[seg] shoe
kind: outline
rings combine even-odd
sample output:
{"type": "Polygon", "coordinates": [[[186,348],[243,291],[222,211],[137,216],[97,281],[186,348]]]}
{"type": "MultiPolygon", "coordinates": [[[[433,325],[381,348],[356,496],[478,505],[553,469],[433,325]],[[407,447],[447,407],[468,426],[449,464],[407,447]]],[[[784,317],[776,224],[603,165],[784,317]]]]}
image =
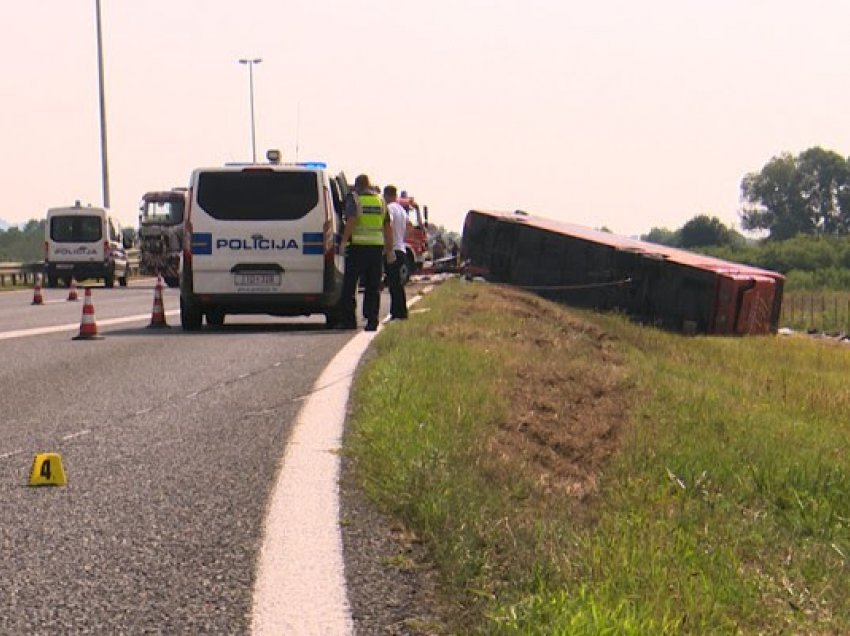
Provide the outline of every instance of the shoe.
{"type": "Polygon", "coordinates": [[[372,322],[366,324],[365,331],[370,331],[372,332],[377,331],[377,327],[378,327],[377,323],[370,323],[372,322]]]}
{"type": "Polygon", "coordinates": [[[391,315],[390,320],[407,320],[408,318],[407,314],[402,316],[392,316],[391,315]]]}

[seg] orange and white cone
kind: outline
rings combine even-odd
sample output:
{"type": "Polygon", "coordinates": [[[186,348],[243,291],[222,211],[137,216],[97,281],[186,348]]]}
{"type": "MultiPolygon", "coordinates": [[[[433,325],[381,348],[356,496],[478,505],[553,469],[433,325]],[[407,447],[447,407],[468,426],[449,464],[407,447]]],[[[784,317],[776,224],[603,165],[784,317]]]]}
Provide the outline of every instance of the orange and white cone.
{"type": "Polygon", "coordinates": [[[42,294],[41,280],[41,276],[37,274],[35,281],[34,294],[33,299],[31,305],[42,305],[44,302],[42,294]]]}
{"type": "Polygon", "coordinates": [[[75,281],[72,277],[70,284],[69,291],[67,301],[78,301],[78,294],[75,281]]]}
{"type": "Polygon", "coordinates": [[[95,317],[94,307],[92,301],[91,288],[85,287],[84,303],[81,320],[79,335],[73,338],[73,340],[82,340],[103,339],[103,337],[98,335],[95,317]]]}
{"type": "Polygon", "coordinates": [[[148,328],[168,328],[169,326],[166,321],[163,302],[163,289],[161,277],[158,277],[155,289],[151,320],[148,328]]]}

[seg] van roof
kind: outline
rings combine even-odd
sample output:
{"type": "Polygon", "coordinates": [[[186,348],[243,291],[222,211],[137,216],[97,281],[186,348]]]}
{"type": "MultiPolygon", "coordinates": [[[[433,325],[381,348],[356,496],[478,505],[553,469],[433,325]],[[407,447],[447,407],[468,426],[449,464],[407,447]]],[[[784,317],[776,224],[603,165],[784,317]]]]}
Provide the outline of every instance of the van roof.
{"type": "Polygon", "coordinates": [[[312,171],[327,170],[329,166],[324,162],[317,162],[278,163],[247,163],[231,162],[227,163],[223,166],[203,168],[199,168],[195,170],[196,172],[209,171],[232,171],[250,169],[284,171],[292,170],[303,171],[312,171]]]}
{"type": "Polygon", "coordinates": [[[74,206],[50,208],[46,211],[48,215],[63,214],[84,214],[99,213],[110,214],[108,209],[101,207],[95,207],[90,205],[82,206],[78,201],[74,206]]]}

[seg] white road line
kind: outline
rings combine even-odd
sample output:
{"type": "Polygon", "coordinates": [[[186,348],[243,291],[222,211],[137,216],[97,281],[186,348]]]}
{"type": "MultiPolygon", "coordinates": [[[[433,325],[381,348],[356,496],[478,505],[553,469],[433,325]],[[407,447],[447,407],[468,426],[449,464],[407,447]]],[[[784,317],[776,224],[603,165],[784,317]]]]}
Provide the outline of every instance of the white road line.
{"type": "Polygon", "coordinates": [[[328,365],[315,383],[297,418],[271,498],[259,560],[253,600],[252,634],[344,635],[353,633],[353,623],[346,593],[339,513],[339,457],[337,451],[341,446],[349,391],[357,364],[376,333],[362,331],[353,337],[328,365]]]}
{"type": "MultiPolygon", "coordinates": [[[[77,323],[10,331],[4,332],[0,332],[0,340],[28,337],[76,330],[80,329],[80,322],[77,323]]],[[[127,316],[119,318],[100,320],[96,320],[97,327],[115,325],[151,319],[151,313],[127,316]]],[[[171,310],[164,313],[167,316],[174,316],[179,314],[179,310],[171,310]]]]}
{"type": "Polygon", "coordinates": [[[61,438],[63,441],[67,441],[90,434],[92,432],[86,429],[78,432],[66,435],[61,438]]]}
{"type": "Polygon", "coordinates": [[[23,453],[24,451],[20,449],[12,451],[1,454],[0,455],[0,460],[9,458],[19,454],[23,453]]]}

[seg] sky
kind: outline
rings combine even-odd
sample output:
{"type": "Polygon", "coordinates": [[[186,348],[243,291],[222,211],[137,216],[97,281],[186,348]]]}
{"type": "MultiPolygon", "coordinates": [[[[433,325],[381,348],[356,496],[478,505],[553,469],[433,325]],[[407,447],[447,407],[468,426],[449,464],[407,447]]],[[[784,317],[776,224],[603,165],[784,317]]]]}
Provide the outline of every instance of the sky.
{"type": "MultiPolygon", "coordinates": [[[[468,209],[523,210],[549,218],[634,236],[658,227],[677,229],[698,214],[715,216],[728,226],[739,228],[740,180],[782,152],[798,153],[815,145],[850,156],[850,36],[850,2],[843,0],[452,0],[101,0],[110,207],[121,222],[134,228],[143,192],[187,185],[192,169],[252,159],[249,70],[239,58],[262,58],[253,68],[255,136],[258,159],[270,148],[281,149],[285,161],[323,161],[350,178],[365,172],[379,185],[395,184],[429,207],[430,221],[460,233],[468,209]]],[[[1,218],[13,223],[43,218],[47,208],[84,203],[103,205],[95,0],[0,0],[0,103],[3,157],[1,218]]]]}

